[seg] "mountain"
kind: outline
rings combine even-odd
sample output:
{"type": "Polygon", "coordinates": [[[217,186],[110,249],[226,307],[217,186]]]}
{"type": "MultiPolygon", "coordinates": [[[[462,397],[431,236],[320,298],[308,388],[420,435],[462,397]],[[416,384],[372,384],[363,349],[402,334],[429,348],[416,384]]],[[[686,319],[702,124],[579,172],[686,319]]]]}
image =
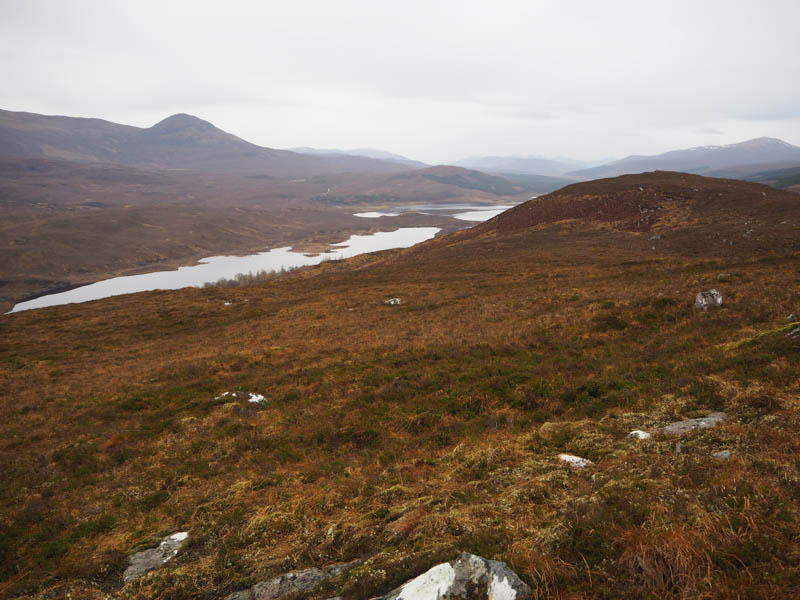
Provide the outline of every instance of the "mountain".
{"type": "Polygon", "coordinates": [[[532,157],[498,156],[479,156],[455,161],[455,165],[489,172],[523,174],[528,174],[550,176],[561,176],[569,172],[586,165],[578,161],[569,161],[532,157]]]}
{"type": "Polygon", "coordinates": [[[419,161],[413,160],[401,155],[377,149],[363,148],[349,150],[327,149],[320,149],[308,147],[289,148],[290,151],[302,154],[319,155],[341,155],[358,156],[399,163],[411,168],[424,168],[428,166],[424,163],[419,161]]]}
{"type": "MultiPolygon", "coordinates": [[[[250,286],[149,292],[0,316],[0,588],[3,598],[207,599],[270,597],[296,580],[314,580],[331,565],[355,562],[349,574],[326,581],[307,598],[381,599],[404,582],[465,551],[503,561],[533,588],[537,598],[625,599],[660,598],[797,598],[800,548],[799,464],[800,298],[796,287],[800,260],[799,196],[753,183],[662,172],[578,184],[526,203],[472,230],[439,237],[416,247],[330,262],[250,286]],[[183,531],[187,543],[159,570],[127,583],[123,578],[131,556],[183,531]],[[710,288],[722,294],[722,307],[698,310],[694,298],[710,288]],[[724,413],[714,427],[698,427],[709,413],[724,413]],[[585,458],[582,469],[561,455],[585,458]]],[[[439,569],[390,597],[433,598],[450,571],[439,569]]],[[[490,597],[524,599],[496,577],[490,597]]]]}
{"type": "Polygon", "coordinates": [[[221,130],[208,122],[190,115],[176,114],[149,128],[139,128],[97,119],[51,116],[0,110],[0,155],[118,164],[142,168],[181,169],[208,169],[222,171],[261,173],[276,177],[304,177],[344,172],[367,173],[390,173],[405,170],[408,166],[399,162],[349,155],[327,155],[315,156],[257,146],[221,130]]]}
{"type": "Polygon", "coordinates": [[[800,166],[800,148],[775,138],[762,137],[735,144],[720,146],[705,146],[681,150],[676,150],[653,156],[632,156],[593,168],[571,171],[568,175],[583,179],[589,179],[658,170],[680,171],[690,173],[734,176],[738,173],[749,173],[792,166],[800,166]]]}

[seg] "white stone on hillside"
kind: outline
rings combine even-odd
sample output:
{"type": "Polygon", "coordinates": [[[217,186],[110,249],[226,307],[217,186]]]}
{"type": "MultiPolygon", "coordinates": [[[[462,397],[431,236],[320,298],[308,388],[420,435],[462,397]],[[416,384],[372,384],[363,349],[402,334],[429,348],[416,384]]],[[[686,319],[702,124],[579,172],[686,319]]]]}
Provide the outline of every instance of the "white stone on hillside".
{"type": "Polygon", "coordinates": [[[558,455],[559,460],[566,463],[570,466],[574,468],[585,468],[594,464],[593,462],[587,459],[580,457],[568,454],[563,453],[558,455]]]}

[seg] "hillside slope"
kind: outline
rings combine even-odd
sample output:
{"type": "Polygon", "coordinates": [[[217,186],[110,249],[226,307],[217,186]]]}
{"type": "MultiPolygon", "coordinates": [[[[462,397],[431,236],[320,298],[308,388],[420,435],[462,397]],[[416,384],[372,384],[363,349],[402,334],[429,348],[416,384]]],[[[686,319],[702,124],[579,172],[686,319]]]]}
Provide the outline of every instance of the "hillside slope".
{"type": "Polygon", "coordinates": [[[481,226],[406,250],[367,255],[282,276],[257,286],[155,292],[0,316],[0,598],[218,599],[290,569],[364,560],[341,580],[316,590],[309,598],[370,599],[463,550],[505,561],[533,588],[536,598],[789,598],[798,596],[800,442],[800,312],[797,196],[762,186],[664,172],[585,184],[527,203],[481,226]],[[188,543],[166,567],[124,586],[121,577],[129,555],[177,531],[188,531],[188,543]],[[728,414],[720,426],[670,436],[663,426],[718,411],[728,414]],[[703,312],[693,307],[698,291],[719,289],[723,306],[703,312]],[[576,470],[558,459],[561,452],[589,459],[592,465],[576,470]],[[715,239],[716,226],[738,231],[733,247],[715,239]],[[653,434],[644,440],[627,437],[633,429],[653,434]],[[248,402],[250,392],[265,395],[264,403],[248,402]],[[383,304],[392,297],[403,298],[399,307],[383,304]]]}
{"type": "Polygon", "coordinates": [[[800,197],[796,194],[759,184],[734,180],[716,179],[682,173],[659,172],[631,175],[570,185],[550,194],[525,202],[475,227],[431,243],[448,244],[484,235],[500,236],[525,231],[532,232],[560,222],[569,223],[573,226],[591,226],[630,233],[629,242],[654,251],[701,257],[755,256],[776,252],[794,252],[800,249],[799,227],[800,197]]]}

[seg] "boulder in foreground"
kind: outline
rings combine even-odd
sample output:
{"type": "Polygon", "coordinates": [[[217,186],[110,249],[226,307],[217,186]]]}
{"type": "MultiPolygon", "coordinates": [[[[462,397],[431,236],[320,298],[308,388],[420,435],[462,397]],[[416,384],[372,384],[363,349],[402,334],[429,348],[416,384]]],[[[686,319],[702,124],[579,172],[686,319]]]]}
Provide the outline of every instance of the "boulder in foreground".
{"type": "Polygon", "coordinates": [[[462,553],[457,560],[435,566],[386,595],[376,600],[527,600],[531,595],[531,590],[505,563],[486,559],[467,553],[462,553]]]}

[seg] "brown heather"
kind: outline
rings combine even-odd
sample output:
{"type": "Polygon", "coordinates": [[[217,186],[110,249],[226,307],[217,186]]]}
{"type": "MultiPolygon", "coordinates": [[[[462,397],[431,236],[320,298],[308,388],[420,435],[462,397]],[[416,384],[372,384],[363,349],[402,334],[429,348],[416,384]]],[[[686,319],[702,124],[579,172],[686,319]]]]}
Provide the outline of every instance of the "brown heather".
{"type": "Polygon", "coordinates": [[[521,207],[467,233],[457,233],[407,251],[388,252],[294,272],[251,286],[147,293],[4,316],[0,321],[2,411],[0,455],[0,597],[8,598],[216,599],[288,569],[360,558],[367,562],[317,597],[370,598],[462,550],[505,561],[531,585],[537,598],[791,598],[800,596],[800,339],[788,336],[800,315],[800,196],[751,184],[659,173],[573,186],[535,205],[521,207]],[[186,548],[165,568],[123,588],[120,579],[127,555],[181,529],[191,534],[186,548]],[[627,432],[719,410],[730,413],[722,427],[687,433],[677,454],[675,438],[626,439],[627,432]],[[724,293],[723,308],[700,313],[693,308],[694,294],[711,287],[724,293]],[[559,451],[592,459],[592,468],[571,471],[556,460],[559,451]],[[265,394],[264,406],[217,396],[236,390],[265,394]],[[652,212],[641,212],[634,199],[640,188],[652,212]],[[571,197],[581,201],[580,219],[569,216],[571,197]],[[624,198],[618,215],[596,212],[624,198]],[[399,307],[383,306],[383,299],[398,296],[405,302],[399,307]],[[711,457],[720,449],[732,452],[728,462],[711,457]],[[513,224],[525,212],[525,227],[513,224]]]}

